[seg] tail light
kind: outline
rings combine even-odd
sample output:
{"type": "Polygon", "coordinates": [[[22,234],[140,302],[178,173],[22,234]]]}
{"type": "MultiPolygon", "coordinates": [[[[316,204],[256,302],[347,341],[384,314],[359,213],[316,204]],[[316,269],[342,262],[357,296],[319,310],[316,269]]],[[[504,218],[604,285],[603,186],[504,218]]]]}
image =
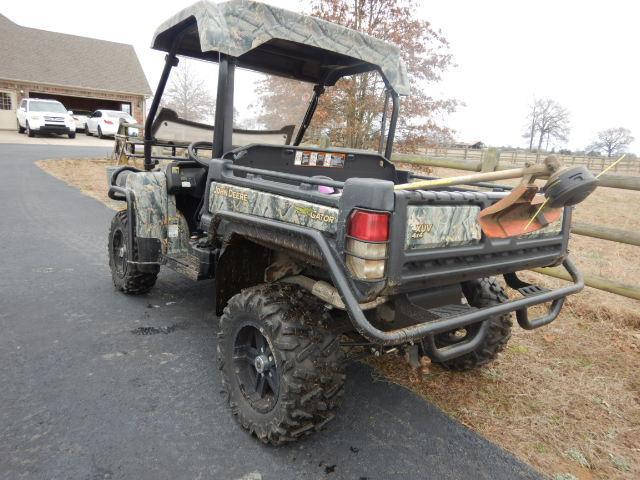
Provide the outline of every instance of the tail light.
{"type": "Polygon", "coordinates": [[[364,280],[376,280],[384,277],[387,252],[387,246],[389,238],[389,213],[383,212],[374,212],[355,209],[350,216],[347,225],[346,258],[347,266],[354,277],[364,280]]]}
{"type": "Polygon", "coordinates": [[[113,123],[114,122],[110,120],[106,120],[105,118],[104,122],[105,124],[112,125],[113,123]]]}

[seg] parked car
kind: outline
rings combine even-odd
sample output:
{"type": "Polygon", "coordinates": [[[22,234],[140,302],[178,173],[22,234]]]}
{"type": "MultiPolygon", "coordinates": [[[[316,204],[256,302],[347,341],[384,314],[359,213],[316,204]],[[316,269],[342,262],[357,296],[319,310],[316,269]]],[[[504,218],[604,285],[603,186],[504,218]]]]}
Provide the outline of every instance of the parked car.
{"type": "MultiPolygon", "coordinates": [[[[136,123],[136,121],[128,112],[108,110],[96,110],[87,120],[85,127],[85,135],[96,135],[100,138],[107,136],[113,136],[117,133],[121,122],[132,123],[136,123]]],[[[138,135],[137,129],[129,129],[129,135],[138,135]]]]}
{"type": "Polygon", "coordinates": [[[76,132],[76,126],[73,119],[70,114],[61,102],[54,100],[32,98],[22,99],[19,107],[16,112],[18,133],[27,133],[28,137],[33,137],[39,133],[45,133],[66,134],[70,139],[75,138],[76,132]]]}
{"type": "Polygon", "coordinates": [[[83,131],[87,122],[88,118],[92,115],[92,111],[78,109],[74,109],[71,113],[73,119],[76,126],[76,131],[83,131]]]}

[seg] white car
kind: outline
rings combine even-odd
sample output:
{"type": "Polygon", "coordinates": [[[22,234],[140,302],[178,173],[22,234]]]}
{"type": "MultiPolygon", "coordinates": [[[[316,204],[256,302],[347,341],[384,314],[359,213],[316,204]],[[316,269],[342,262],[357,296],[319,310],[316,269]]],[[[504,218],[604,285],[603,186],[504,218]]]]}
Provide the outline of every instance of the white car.
{"type": "MultiPolygon", "coordinates": [[[[123,111],[105,110],[96,110],[87,120],[85,127],[85,135],[96,135],[100,138],[107,136],[114,136],[118,131],[121,122],[137,124],[137,122],[131,115],[123,111]]],[[[129,134],[135,137],[138,133],[136,128],[129,129],[129,134]]]]}
{"type": "Polygon", "coordinates": [[[76,126],[76,131],[84,130],[86,124],[88,119],[92,114],[92,112],[86,110],[74,109],[71,113],[73,119],[76,126]]]}
{"type": "Polygon", "coordinates": [[[28,98],[22,100],[19,107],[16,112],[18,133],[27,133],[29,137],[33,137],[39,133],[45,133],[66,134],[70,138],[75,138],[76,132],[76,126],[70,114],[60,101],[34,98],[28,98]]]}

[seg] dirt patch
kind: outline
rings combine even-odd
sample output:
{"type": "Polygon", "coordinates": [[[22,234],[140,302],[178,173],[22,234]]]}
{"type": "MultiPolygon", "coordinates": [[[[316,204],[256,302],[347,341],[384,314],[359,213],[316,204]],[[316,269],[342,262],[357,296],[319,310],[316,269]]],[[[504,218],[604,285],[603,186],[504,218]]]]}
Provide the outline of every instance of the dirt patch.
{"type": "Polygon", "coordinates": [[[107,196],[107,178],[106,167],[114,164],[112,160],[96,159],[74,159],[72,160],[63,159],[59,160],[41,160],[36,162],[36,165],[45,171],[68,184],[77,188],[84,194],[104,203],[114,210],[122,210],[126,205],[122,202],[114,201],[107,196]]]}
{"type": "MultiPolygon", "coordinates": [[[[580,479],[640,478],[640,377],[638,370],[640,355],[640,302],[587,288],[584,292],[569,299],[559,319],[550,326],[528,333],[517,326],[505,352],[490,366],[473,372],[453,373],[432,365],[426,375],[412,371],[400,358],[391,356],[370,361],[385,379],[403,385],[436,404],[450,415],[553,478],[580,479]]],[[[639,248],[573,235],[570,249],[579,266],[586,272],[636,285],[640,277],[639,248]]],[[[607,225],[631,230],[640,228],[640,220],[633,206],[640,206],[640,193],[602,188],[576,209],[575,219],[583,222],[607,225]]],[[[116,210],[124,205],[107,198],[105,167],[111,163],[103,160],[56,160],[37,162],[41,168],[116,210]]],[[[561,281],[527,272],[526,276],[549,286],[561,285],[561,281]]],[[[449,177],[457,172],[424,168],[421,173],[449,177]]]]}

